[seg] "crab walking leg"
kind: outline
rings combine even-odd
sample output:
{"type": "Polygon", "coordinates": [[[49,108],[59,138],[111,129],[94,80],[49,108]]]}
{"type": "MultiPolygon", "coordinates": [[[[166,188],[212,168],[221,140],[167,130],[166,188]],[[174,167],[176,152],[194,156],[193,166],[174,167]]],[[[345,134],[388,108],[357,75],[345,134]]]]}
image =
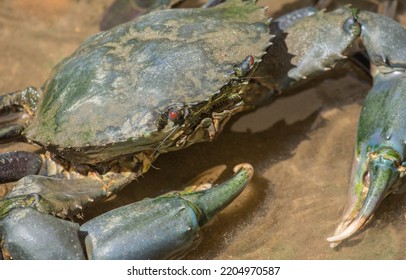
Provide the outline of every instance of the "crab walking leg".
{"type": "Polygon", "coordinates": [[[81,251],[84,237],[84,242],[87,256],[92,259],[164,259],[181,257],[189,251],[198,240],[198,229],[229,204],[241,193],[252,177],[254,168],[248,164],[240,164],[234,168],[235,174],[231,179],[208,190],[193,192],[184,191],[177,193],[171,193],[150,199],[146,199],[111,211],[88,222],[80,227],[74,223],[58,219],[52,216],[41,213],[29,207],[34,207],[41,211],[47,207],[47,202],[40,195],[32,195],[15,197],[13,203],[9,200],[7,206],[5,201],[0,201],[0,229],[2,237],[3,255],[8,258],[19,259],[83,259],[85,254],[81,251]]]}
{"type": "Polygon", "coordinates": [[[26,89],[6,94],[0,96],[0,112],[5,108],[14,106],[22,108],[27,114],[33,115],[37,108],[39,102],[43,92],[39,89],[32,87],[27,87],[26,89]]]}
{"type": "Polygon", "coordinates": [[[25,125],[24,124],[20,124],[17,123],[13,124],[8,124],[4,126],[0,126],[0,140],[16,138],[21,136],[21,132],[25,129],[25,125]]]}
{"type": "Polygon", "coordinates": [[[13,151],[15,152],[0,153],[0,183],[16,181],[28,175],[39,174],[42,164],[42,160],[40,155],[34,153],[22,151],[13,151]]]}
{"type": "MultiPolygon", "coordinates": [[[[70,168],[70,163],[63,164],[54,160],[52,155],[48,152],[40,154],[24,151],[11,151],[13,152],[0,153],[0,183],[13,182],[17,181],[28,175],[32,175],[55,176],[67,179],[72,178],[85,177],[74,170],[74,168],[70,168]]],[[[82,169],[86,168],[82,165],[82,169]]],[[[75,166],[80,168],[80,165],[75,166]]]]}
{"type": "Polygon", "coordinates": [[[101,176],[94,174],[78,179],[71,179],[50,177],[35,175],[27,176],[17,182],[12,190],[4,198],[0,200],[0,213],[5,214],[16,205],[20,205],[26,196],[41,199],[34,199],[30,206],[44,213],[52,214],[63,218],[72,217],[81,213],[83,208],[97,200],[103,199],[110,195],[119,191],[136,177],[135,173],[129,172],[113,173],[115,172],[109,172],[101,176]]]}
{"type": "Polygon", "coordinates": [[[42,95],[42,91],[33,87],[27,87],[26,89],[2,95],[0,95],[0,113],[3,113],[0,117],[0,140],[12,138],[20,135],[20,134],[29,123],[36,111],[41,97],[42,95]],[[22,111],[22,113],[17,113],[15,112],[11,115],[15,118],[11,118],[9,114],[4,114],[7,110],[16,111],[22,111]]]}
{"type": "MultiPolygon", "coordinates": [[[[56,207],[52,210],[43,210],[47,213],[50,212],[55,215],[63,217],[76,215],[85,206],[97,199],[101,199],[119,191],[126,185],[139,176],[147,171],[150,166],[151,162],[141,153],[122,161],[118,160],[106,163],[104,170],[97,171],[96,167],[88,165],[74,164],[62,159],[57,159],[48,152],[42,154],[38,154],[24,151],[15,151],[6,153],[0,154],[0,183],[9,182],[15,182],[12,191],[3,199],[5,200],[9,199],[13,200],[17,197],[33,194],[39,195],[47,201],[50,207],[56,207]]],[[[4,202],[0,199],[0,205],[4,202]]]]}

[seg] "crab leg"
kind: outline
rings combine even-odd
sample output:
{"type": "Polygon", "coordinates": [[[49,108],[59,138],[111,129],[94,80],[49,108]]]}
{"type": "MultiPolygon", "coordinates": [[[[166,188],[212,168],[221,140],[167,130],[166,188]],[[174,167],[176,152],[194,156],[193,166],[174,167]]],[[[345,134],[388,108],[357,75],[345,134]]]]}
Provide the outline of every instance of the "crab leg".
{"type": "Polygon", "coordinates": [[[361,37],[372,63],[372,74],[374,78],[374,84],[366,99],[361,113],[356,144],[352,178],[350,184],[348,205],[341,222],[337,228],[333,237],[328,238],[332,246],[356,233],[370,219],[382,200],[389,194],[398,190],[399,186],[404,182],[402,178],[405,172],[405,153],[406,137],[404,133],[406,129],[406,105],[405,101],[406,95],[406,52],[404,48],[406,41],[406,30],[391,19],[374,14],[364,12],[359,14],[357,19],[362,27],[361,37]],[[390,34],[386,30],[391,30],[390,34]]]}
{"type": "Polygon", "coordinates": [[[405,158],[405,140],[404,130],[406,126],[406,105],[404,101],[406,97],[406,73],[395,72],[386,74],[379,73],[375,78],[374,86],[368,96],[361,114],[353,168],[350,186],[348,204],[342,220],[333,237],[328,238],[329,242],[335,243],[351,236],[367,222],[382,200],[390,193],[396,191],[403,181],[402,177],[405,172],[404,164],[405,158]]]}
{"type": "MultiPolygon", "coordinates": [[[[68,179],[71,178],[84,177],[74,170],[70,170],[70,164],[66,162],[64,164],[54,160],[53,156],[48,152],[41,154],[25,151],[19,151],[15,151],[0,153],[0,183],[15,182],[27,176],[32,175],[51,176],[55,176],[68,179]]],[[[80,168],[80,164],[76,166],[80,168]]]]}
{"type": "Polygon", "coordinates": [[[3,252],[6,257],[17,259],[25,258],[34,259],[82,259],[85,255],[79,250],[82,248],[80,239],[84,239],[87,256],[92,259],[151,259],[176,258],[184,255],[198,242],[198,229],[229,204],[241,193],[252,177],[254,168],[248,164],[240,164],[234,168],[235,174],[231,179],[210,189],[194,192],[185,191],[177,193],[171,193],[150,199],[146,199],[108,212],[84,224],[79,228],[77,224],[71,222],[63,221],[49,215],[43,214],[29,207],[40,209],[46,208],[46,202],[42,197],[35,195],[14,197],[14,206],[6,205],[5,200],[1,201],[0,210],[5,217],[0,223],[0,228],[3,239],[3,252]],[[55,248],[60,251],[49,250],[55,248]]]}
{"type": "Polygon", "coordinates": [[[278,92],[288,87],[298,84],[310,77],[334,67],[339,61],[360,50],[360,46],[364,46],[371,63],[371,74],[373,78],[373,87],[365,101],[360,118],[347,208],[340,224],[337,228],[333,237],[327,238],[332,245],[353,235],[369,220],[380,203],[388,194],[397,190],[405,173],[406,117],[406,48],[406,30],[399,24],[389,18],[372,13],[346,7],[330,13],[319,12],[311,16],[304,17],[286,26],[277,22],[273,27],[283,30],[275,39],[257,73],[259,82],[278,92]]]}
{"type": "Polygon", "coordinates": [[[29,123],[34,114],[37,109],[38,104],[42,95],[42,91],[33,87],[28,87],[23,90],[10,93],[0,96],[0,113],[3,113],[0,116],[0,140],[12,138],[20,135],[23,130],[29,123]]]}
{"type": "Polygon", "coordinates": [[[349,201],[341,223],[337,228],[334,236],[327,239],[333,245],[357,232],[371,217],[382,200],[390,193],[396,191],[403,180],[405,160],[405,150],[406,138],[404,132],[406,128],[406,78],[405,70],[406,64],[406,52],[404,48],[406,41],[406,31],[402,26],[388,18],[376,14],[365,12],[352,11],[353,23],[352,31],[360,31],[360,37],[366,49],[372,65],[373,86],[366,99],[361,113],[355,150],[353,171],[349,193],[349,201]]]}
{"type": "Polygon", "coordinates": [[[70,179],[33,175],[27,176],[17,182],[11,192],[7,194],[5,198],[0,201],[0,213],[6,213],[5,208],[11,209],[16,205],[22,204],[21,198],[28,196],[40,197],[41,201],[35,200],[32,202],[31,206],[42,212],[56,215],[63,218],[76,216],[80,214],[83,208],[97,200],[103,199],[113,193],[117,192],[134,179],[135,174],[130,172],[123,172],[119,173],[109,172],[101,176],[96,174],[91,174],[86,177],[70,179]]]}
{"type": "Polygon", "coordinates": [[[115,160],[104,165],[104,169],[88,165],[74,164],[62,159],[58,159],[48,152],[41,154],[22,151],[15,151],[6,153],[0,154],[0,183],[9,182],[15,182],[13,188],[0,203],[4,200],[13,200],[17,197],[34,194],[40,196],[46,201],[47,209],[53,208],[52,212],[44,209],[43,212],[50,213],[64,218],[73,216],[79,213],[81,209],[91,203],[95,200],[104,198],[119,191],[130,182],[148,170],[151,162],[145,158],[142,152],[130,158],[125,158],[123,162],[119,160],[115,160]]]}
{"type": "Polygon", "coordinates": [[[41,168],[42,164],[42,160],[40,156],[34,153],[22,151],[13,151],[15,152],[0,153],[0,183],[16,181],[28,175],[38,174],[41,168]]]}
{"type": "Polygon", "coordinates": [[[42,91],[33,87],[28,87],[23,90],[10,93],[0,96],[0,111],[7,107],[13,107],[11,106],[21,107],[27,114],[33,115],[37,108],[38,103],[42,95],[42,91]]]}

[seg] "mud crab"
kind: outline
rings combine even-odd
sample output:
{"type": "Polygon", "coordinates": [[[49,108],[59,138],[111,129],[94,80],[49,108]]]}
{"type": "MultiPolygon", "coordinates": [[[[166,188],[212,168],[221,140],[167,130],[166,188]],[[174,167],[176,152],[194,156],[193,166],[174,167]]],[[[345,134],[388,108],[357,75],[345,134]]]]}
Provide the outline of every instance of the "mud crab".
{"type": "Polygon", "coordinates": [[[246,164],[237,167],[235,177],[216,188],[198,192],[187,191],[148,200],[109,212],[81,226],[55,218],[49,214],[67,218],[80,213],[82,208],[121,189],[126,184],[146,171],[159,154],[184,148],[194,143],[213,140],[233,114],[250,108],[274,97],[284,89],[330,68],[356,50],[349,48],[361,39],[373,66],[374,86],[366,101],[361,117],[348,209],[334,237],[328,239],[334,244],[350,236],[365,224],[382,199],[395,189],[404,173],[404,141],[401,134],[403,106],[401,101],[405,55],[402,49],[405,30],[399,24],[385,17],[347,7],[328,13],[305,9],[280,18],[271,26],[262,9],[252,1],[230,0],[225,3],[209,9],[168,10],[152,12],[134,21],[95,35],[84,42],[76,52],[56,66],[47,82],[41,89],[30,88],[1,96],[0,104],[3,111],[22,112],[17,120],[2,119],[1,137],[6,140],[22,133],[24,138],[43,147],[44,152],[40,154],[17,151],[0,155],[0,175],[2,182],[17,181],[13,189],[0,203],[2,246],[4,255],[14,258],[161,258],[177,256],[193,243],[198,224],[202,224],[237,195],[252,177],[252,168],[246,164]],[[47,236],[46,240],[24,243],[23,232],[32,232],[34,236],[47,236]],[[60,253],[42,251],[50,240],[64,249],[60,253]],[[154,219],[169,220],[173,217],[174,235],[154,219]],[[42,232],[29,225],[48,225],[56,234],[42,232]],[[132,238],[135,247],[128,246],[127,238],[132,238]],[[123,224],[118,221],[121,216],[126,216],[123,224]],[[141,224],[142,228],[134,229],[133,224],[141,224]],[[81,251],[83,241],[87,252],[81,251]],[[174,242],[166,242],[170,235],[174,242]],[[74,245],[64,250],[71,241],[74,245]],[[103,228],[108,228],[112,234],[108,234],[103,228]]]}

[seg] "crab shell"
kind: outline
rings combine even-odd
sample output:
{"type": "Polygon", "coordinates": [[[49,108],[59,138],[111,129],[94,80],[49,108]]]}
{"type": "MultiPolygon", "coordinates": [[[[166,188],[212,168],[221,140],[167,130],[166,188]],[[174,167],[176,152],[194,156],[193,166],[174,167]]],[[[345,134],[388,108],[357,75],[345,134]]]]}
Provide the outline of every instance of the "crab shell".
{"type": "MultiPolygon", "coordinates": [[[[264,9],[255,5],[254,1],[245,2],[234,0],[210,9],[178,9],[153,12],[130,22],[118,26],[111,30],[99,33],[88,39],[71,55],[57,65],[43,88],[43,98],[34,119],[24,133],[27,138],[43,146],[47,149],[67,159],[84,163],[96,163],[145,150],[157,149],[161,142],[171,133],[170,127],[160,128],[157,122],[172,107],[190,108],[198,104],[208,103],[207,108],[213,96],[227,90],[224,95],[239,89],[243,79],[236,79],[236,66],[241,65],[248,55],[258,63],[270,43],[269,23],[264,14],[264,9]]],[[[182,124],[187,124],[189,120],[186,115],[182,124]]],[[[171,149],[163,146],[160,153],[171,149]]]]}

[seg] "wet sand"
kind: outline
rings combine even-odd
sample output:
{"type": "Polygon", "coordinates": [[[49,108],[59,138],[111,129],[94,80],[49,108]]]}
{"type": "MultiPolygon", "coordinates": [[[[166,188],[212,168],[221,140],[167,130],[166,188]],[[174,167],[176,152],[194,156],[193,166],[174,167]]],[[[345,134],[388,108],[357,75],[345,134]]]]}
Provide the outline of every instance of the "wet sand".
{"type": "MultiPolygon", "coordinates": [[[[147,197],[153,197],[171,190],[180,189],[196,175],[215,165],[226,164],[230,167],[242,162],[250,162],[257,172],[252,182],[238,199],[202,230],[203,242],[185,258],[192,259],[406,259],[406,244],[403,240],[406,230],[406,195],[394,195],[387,198],[377,212],[375,218],[364,231],[335,249],[331,249],[325,239],[333,233],[345,204],[358,115],[364,98],[370,86],[368,81],[362,81],[352,72],[344,75],[340,73],[330,75],[327,80],[315,82],[294,94],[281,98],[269,106],[234,117],[214,142],[197,144],[182,151],[161,155],[149,172],[127,187],[115,197],[97,205],[84,213],[86,220],[109,209],[147,197]]],[[[98,31],[99,22],[104,11],[112,1],[28,1],[19,0],[0,2],[0,92],[10,92],[30,85],[39,86],[44,82],[53,66],[70,53],[88,36],[98,31]]],[[[289,9],[298,1],[272,1],[276,4],[269,9],[270,13],[281,13],[281,10],[289,9]]]]}

